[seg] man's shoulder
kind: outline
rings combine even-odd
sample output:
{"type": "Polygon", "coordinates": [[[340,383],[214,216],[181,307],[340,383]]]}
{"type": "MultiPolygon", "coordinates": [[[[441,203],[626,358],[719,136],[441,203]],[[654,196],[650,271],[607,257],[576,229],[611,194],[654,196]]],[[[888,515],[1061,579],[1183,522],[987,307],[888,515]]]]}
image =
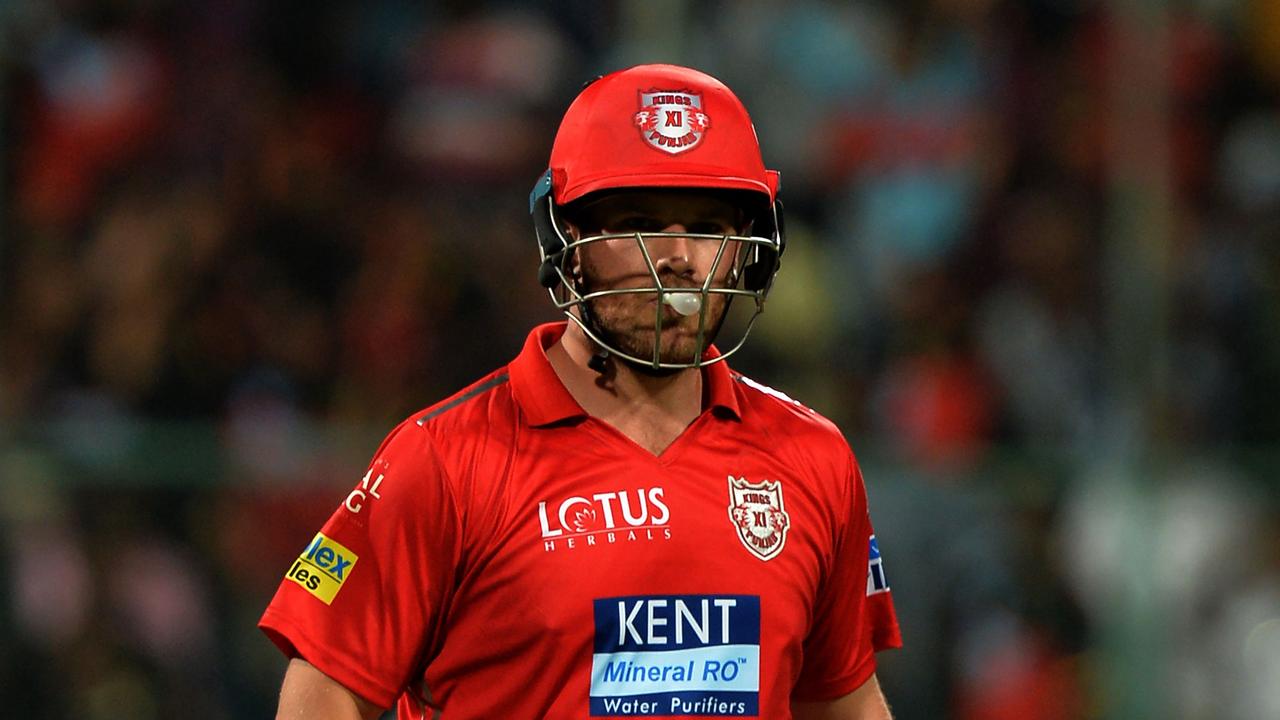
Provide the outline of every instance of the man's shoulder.
{"type": "Polygon", "coordinates": [[[783,392],[733,370],[732,375],[740,401],[744,403],[747,410],[746,416],[765,425],[772,430],[790,435],[817,436],[836,442],[841,446],[848,447],[843,435],[833,422],[818,412],[783,392]]]}
{"type": "Polygon", "coordinates": [[[421,410],[406,420],[405,424],[413,423],[420,427],[428,428],[447,424],[451,425],[473,419],[477,412],[487,417],[496,412],[501,412],[510,408],[501,403],[495,404],[494,400],[504,400],[510,397],[509,385],[510,377],[508,368],[504,366],[484,376],[447,397],[421,410]]]}
{"type": "Polygon", "coordinates": [[[386,437],[378,451],[379,455],[398,446],[412,453],[427,453],[447,466],[461,454],[473,453],[500,432],[500,428],[513,426],[516,412],[509,388],[508,368],[504,367],[493,371],[450,395],[410,415],[395,426],[386,437]]]}
{"type": "Polygon", "coordinates": [[[841,478],[847,478],[856,462],[849,444],[837,425],[825,416],[783,392],[735,372],[732,377],[742,410],[743,430],[750,435],[766,438],[772,458],[795,479],[808,477],[820,487],[825,487],[834,492],[842,492],[841,478]]]}

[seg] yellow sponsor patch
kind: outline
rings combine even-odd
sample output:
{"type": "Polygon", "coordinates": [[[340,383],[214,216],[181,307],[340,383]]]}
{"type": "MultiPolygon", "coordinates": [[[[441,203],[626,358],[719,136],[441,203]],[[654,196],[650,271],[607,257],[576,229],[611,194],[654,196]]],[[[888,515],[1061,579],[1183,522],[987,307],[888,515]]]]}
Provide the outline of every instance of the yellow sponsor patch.
{"type": "Polygon", "coordinates": [[[339,543],[329,538],[322,533],[317,533],[314,539],[286,574],[286,578],[296,583],[326,604],[330,604],[350,574],[358,559],[357,555],[339,543]]]}

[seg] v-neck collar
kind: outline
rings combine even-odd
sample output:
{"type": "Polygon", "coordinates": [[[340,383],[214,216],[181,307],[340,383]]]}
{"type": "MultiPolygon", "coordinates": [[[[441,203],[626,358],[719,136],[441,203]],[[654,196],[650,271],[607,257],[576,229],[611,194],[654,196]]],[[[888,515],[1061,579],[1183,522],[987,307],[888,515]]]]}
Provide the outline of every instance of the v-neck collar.
{"type": "MultiPolygon", "coordinates": [[[[546,351],[560,339],[566,330],[567,321],[537,325],[530,333],[521,352],[509,365],[509,374],[514,397],[522,412],[525,422],[531,427],[543,427],[567,420],[588,418],[588,414],[563,384],[546,355],[546,351]]],[[[741,413],[730,370],[723,360],[702,367],[703,383],[708,400],[703,416],[710,410],[716,416],[730,416],[736,420],[741,420],[741,413]]],[[[667,449],[671,449],[701,420],[701,414],[667,449]]],[[[719,352],[711,345],[703,356],[707,360],[719,357],[719,352]]],[[[652,456],[648,451],[627,438],[637,448],[652,456]]],[[[627,437],[622,433],[614,429],[620,437],[627,437]]]]}

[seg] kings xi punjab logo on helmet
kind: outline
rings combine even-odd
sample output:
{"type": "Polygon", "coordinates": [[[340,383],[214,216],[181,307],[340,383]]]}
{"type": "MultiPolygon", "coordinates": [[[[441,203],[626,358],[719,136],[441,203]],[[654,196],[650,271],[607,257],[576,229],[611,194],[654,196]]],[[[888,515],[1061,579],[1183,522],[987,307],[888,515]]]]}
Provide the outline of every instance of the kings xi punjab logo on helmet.
{"type": "Polygon", "coordinates": [[[634,116],[635,123],[645,141],[654,148],[675,155],[698,146],[711,124],[711,120],[703,110],[701,94],[679,91],[652,90],[640,93],[640,109],[634,116]]]}
{"type": "Polygon", "coordinates": [[[781,482],[764,480],[759,483],[750,483],[744,478],[729,476],[728,480],[730,496],[729,515],[740,540],[749,552],[766,561],[780,554],[785,543],[786,534],[790,527],[790,519],[784,508],[781,482]]]}

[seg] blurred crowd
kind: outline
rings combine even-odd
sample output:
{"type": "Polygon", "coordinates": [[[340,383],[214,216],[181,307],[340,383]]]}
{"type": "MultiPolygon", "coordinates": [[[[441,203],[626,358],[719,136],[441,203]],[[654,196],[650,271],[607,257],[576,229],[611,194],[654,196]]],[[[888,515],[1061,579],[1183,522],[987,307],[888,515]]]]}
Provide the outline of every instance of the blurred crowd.
{"type": "Polygon", "coordinates": [[[544,166],[559,116],[586,79],[636,62],[677,61],[716,74],[739,93],[754,117],[769,166],[782,170],[790,242],[774,297],[736,367],[835,418],[860,456],[907,647],[881,657],[880,677],[899,720],[1148,717],[1260,720],[1280,713],[1280,154],[1280,4],[1270,0],[972,0],[547,2],[11,0],[0,7],[0,708],[22,718],[249,718],[271,713],[284,662],[253,625],[290,560],[359,477],[383,430],[514,356],[531,324],[556,318],[540,287],[526,196],[544,166]]]}

